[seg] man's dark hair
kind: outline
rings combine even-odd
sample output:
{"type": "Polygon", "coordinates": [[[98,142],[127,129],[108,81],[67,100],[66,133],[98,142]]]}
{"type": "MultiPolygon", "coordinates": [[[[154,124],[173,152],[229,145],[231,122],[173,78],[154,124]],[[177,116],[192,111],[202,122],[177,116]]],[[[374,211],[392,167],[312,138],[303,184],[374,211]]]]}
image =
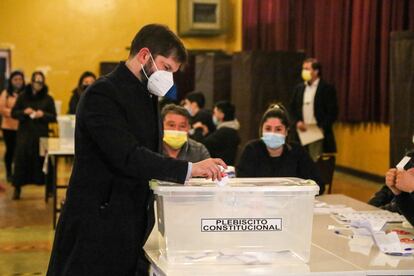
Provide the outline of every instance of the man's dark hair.
{"type": "Polygon", "coordinates": [[[191,117],[188,111],[183,107],[178,105],[172,104],[168,104],[162,109],[161,114],[162,120],[164,121],[166,116],[169,114],[175,114],[183,116],[189,120],[190,120],[191,117]]]}
{"type": "Polygon", "coordinates": [[[169,57],[172,56],[178,63],[184,64],[187,60],[187,52],[183,44],[179,38],[166,26],[158,24],[150,24],[143,27],[136,35],[131,43],[130,52],[130,57],[134,56],[143,48],[148,48],[150,51],[154,59],[157,55],[161,55],[165,57],[169,57]]]}
{"type": "Polygon", "coordinates": [[[185,98],[186,99],[191,102],[191,103],[196,102],[198,106],[200,109],[204,108],[205,104],[205,97],[203,93],[199,92],[192,92],[188,94],[187,94],[185,98]]]}
{"type": "Polygon", "coordinates": [[[25,84],[24,75],[25,74],[21,71],[16,70],[11,73],[9,79],[8,78],[7,92],[9,95],[13,95],[14,89],[13,85],[12,84],[12,79],[17,76],[21,76],[23,79],[23,85],[21,89],[21,91],[24,90],[25,84]]]}
{"type": "Polygon", "coordinates": [[[229,102],[227,101],[220,101],[215,104],[215,106],[216,108],[222,112],[223,112],[224,116],[224,121],[231,121],[235,119],[235,106],[229,102]]]}
{"type": "Polygon", "coordinates": [[[290,126],[290,121],[288,112],[286,108],[280,103],[275,103],[277,104],[271,104],[270,106],[264,114],[261,120],[260,125],[259,131],[259,135],[262,136],[262,129],[264,124],[268,119],[273,118],[278,118],[281,122],[286,128],[287,130],[290,126]]]}
{"type": "Polygon", "coordinates": [[[321,77],[322,75],[322,66],[320,62],[315,58],[308,58],[306,59],[305,59],[303,63],[311,63],[311,66],[313,69],[318,71],[318,76],[321,77]]]}

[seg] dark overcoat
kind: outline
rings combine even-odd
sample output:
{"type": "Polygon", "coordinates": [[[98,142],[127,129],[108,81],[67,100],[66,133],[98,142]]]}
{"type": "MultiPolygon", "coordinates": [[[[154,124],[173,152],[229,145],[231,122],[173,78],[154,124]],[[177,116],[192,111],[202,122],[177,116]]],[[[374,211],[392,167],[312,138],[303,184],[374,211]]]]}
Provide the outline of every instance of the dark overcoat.
{"type": "MultiPolygon", "coordinates": [[[[333,86],[320,79],[320,81],[315,94],[314,103],[314,115],[318,126],[324,131],[323,152],[328,153],[332,153],[336,152],[336,143],[332,127],[338,116],[338,108],[336,90],[333,86]]],[[[290,105],[290,114],[293,120],[293,126],[296,126],[296,122],[303,121],[303,100],[305,88],[305,83],[301,83],[295,87],[290,105]]]]}
{"type": "Polygon", "coordinates": [[[39,139],[42,137],[48,137],[48,126],[50,122],[56,121],[56,111],[53,98],[48,93],[48,88],[46,85],[34,95],[30,84],[25,89],[19,96],[11,113],[12,117],[19,121],[19,125],[17,133],[15,154],[14,159],[14,169],[13,186],[21,186],[27,184],[45,184],[45,178],[42,169],[44,158],[40,157],[39,152],[39,139]],[[43,111],[44,117],[31,119],[33,118],[23,112],[26,108],[30,108],[43,111]]]}
{"type": "Polygon", "coordinates": [[[157,97],[151,95],[144,84],[140,82],[124,63],[120,63],[112,73],[99,79],[82,94],[77,111],[75,134],[75,159],[65,203],[57,228],[47,275],[144,275],[142,248],[153,225],[154,220],[152,195],[148,181],[153,178],[183,183],[187,174],[188,162],[164,157],[159,153],[161,148],[161,127],[157,106],[157,97]]]}

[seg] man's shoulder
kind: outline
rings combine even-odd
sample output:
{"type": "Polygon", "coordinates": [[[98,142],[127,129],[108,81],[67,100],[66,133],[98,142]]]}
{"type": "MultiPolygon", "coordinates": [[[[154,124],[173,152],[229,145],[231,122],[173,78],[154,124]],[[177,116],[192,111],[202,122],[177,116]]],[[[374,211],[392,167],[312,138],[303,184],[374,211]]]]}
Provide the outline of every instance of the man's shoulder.
{"type": "Polygon", "coordinates": [[[191,148],[193,150],[200,150],[205,148],[205,146],[203,144],[196,141],[190,138],[189,137],[187,142],[190,149],[191,148]]]}

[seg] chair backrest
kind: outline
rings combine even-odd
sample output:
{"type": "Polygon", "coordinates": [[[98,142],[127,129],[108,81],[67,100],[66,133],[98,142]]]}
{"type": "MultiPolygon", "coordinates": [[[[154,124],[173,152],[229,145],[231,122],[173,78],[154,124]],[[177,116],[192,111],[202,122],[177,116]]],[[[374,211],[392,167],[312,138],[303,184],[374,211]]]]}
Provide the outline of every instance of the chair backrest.
{"type": "Polygon", "coordinates": [[[322,154],[318,159],[316,163],[317,166],[319,170],[321,179],[324,184],[329,184],[328,193],[331,193],[333,176],[335,167],[336,159],[334,155],[326,155],[322,154]]]}

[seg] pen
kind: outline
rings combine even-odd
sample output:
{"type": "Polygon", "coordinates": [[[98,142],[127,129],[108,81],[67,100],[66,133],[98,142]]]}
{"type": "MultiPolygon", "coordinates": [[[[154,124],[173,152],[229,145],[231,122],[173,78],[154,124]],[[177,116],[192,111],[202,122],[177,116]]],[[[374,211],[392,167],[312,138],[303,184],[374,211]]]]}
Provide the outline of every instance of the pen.
{"type": "Polygon", "coordinates": [[[346,235],[341,233],[340,231],[336,230],[335,229],[334,233],[339,236],[349,239],[351,239],[354,237],[351,235],[346,235]]]}
{"type": "Polygon", "coordinates": [[[410,256],[413,254],[411,253],[394,252],[385,252],[385,254],[393,256],[410,256]]]}
{"type": "Polygon", "coordinates": [[[406,248],[403,250],[408,251],[413,251],[414,249],[414,248],[406,248]]]}

